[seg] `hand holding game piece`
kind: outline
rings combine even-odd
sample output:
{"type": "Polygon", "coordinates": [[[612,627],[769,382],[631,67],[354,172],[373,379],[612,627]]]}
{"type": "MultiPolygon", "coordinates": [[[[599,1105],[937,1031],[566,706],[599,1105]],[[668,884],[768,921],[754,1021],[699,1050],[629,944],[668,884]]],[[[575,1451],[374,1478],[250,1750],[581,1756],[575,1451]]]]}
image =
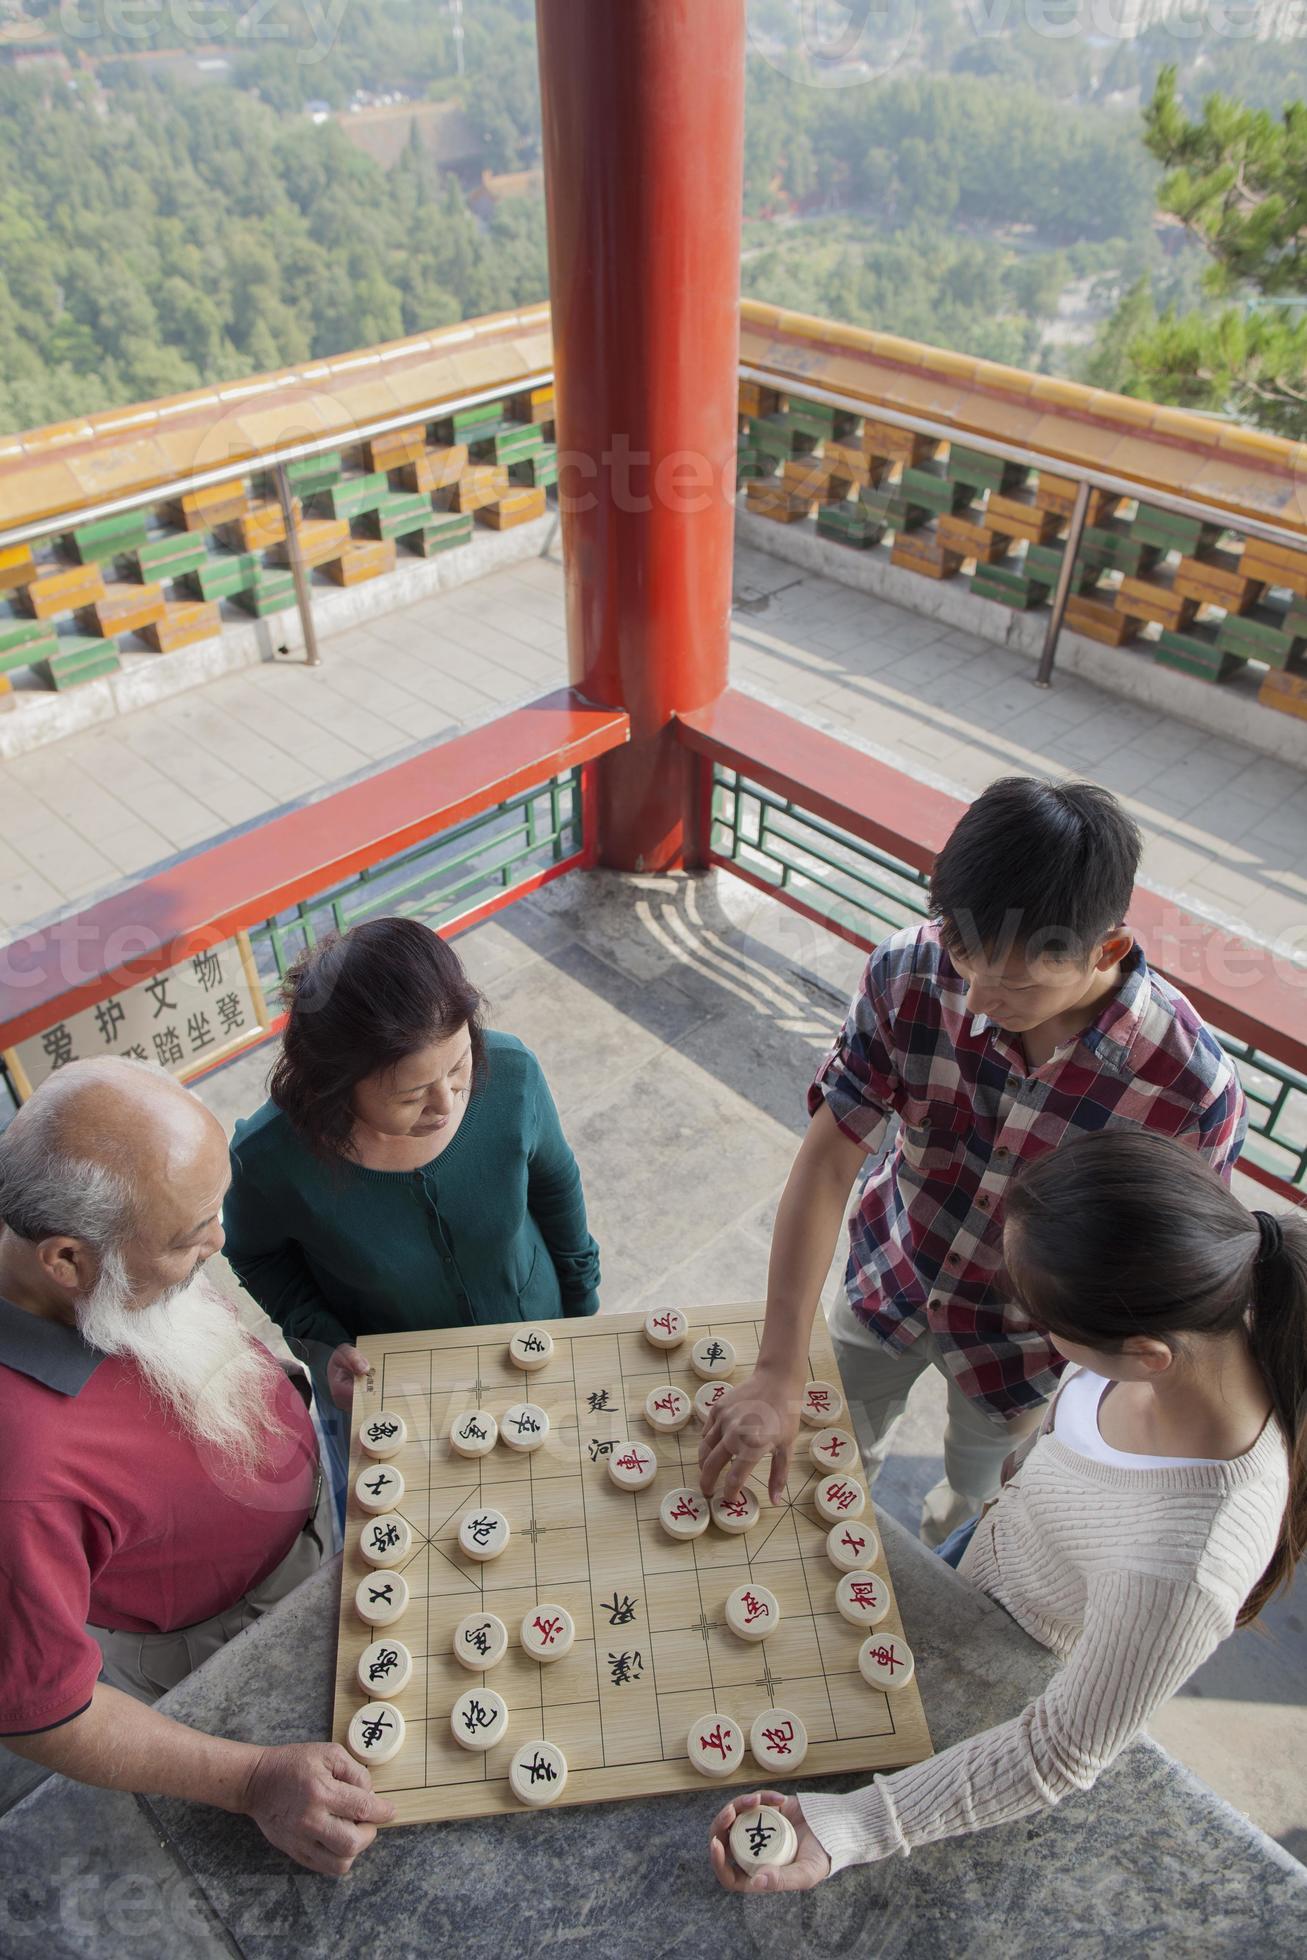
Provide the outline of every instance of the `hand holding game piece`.
{"type": "Polygon", "coordinates": [[[458,1535],[459,1548],[468,1557],[480,1563],[488,1562],[500,1556],[509,1542],[511,1533],[508,1521],[503,1513],[491,1507],[474,1507],[466,1512],[460,1520],[458,1535]]]}
{"type": "Polygon", "coordinates": [[[496,1417],[478,1407],[456,1417],[451,1425],[449,1436],[451,1446],[456,1453],[471,1458],[489,1454],[498,1439],[499,1429],[496,1417]]]}
{"type": "Polygon", "coordinates": [[[738,1768],[743,1759],[745,1740],[740,1726],[729,1717],[712,1710],[691,1724],[687,1738],[687,1753],[694,1768],[705,1776],[716,1779],[729,1775],[738,1768]]]}
{"type": "Polygon", "coordinates": [[[671,1433],[683,1429],[689,1422],[694,1412],[694,1405],[690,1396],[682,1389],[671,1384],[665,1384],[650,1390],[644,1405],[644,1417],[651,1427],[660,1432],[671,1433]]]}
{"type": "Polygon", "coordinates": [[[859,1671],[868,1685],[886,1692],[893,1692],[910,1682],[916,1669],[912,1651],[900,1636],[872,1633],[860,1648],[858,1658],[859,1671]]]}
{"type": "Polygon", "coordinates": [[[574,1643],[575,1627],[572,1617],[566,1609],[554,1603],[543,1603],[528,1611],[521,1622],[520,1633],[521,1646],[528,1657],[544,1664],[551,1664],[569,1653],[574,1643]]]}
{"type": "Polygon", "coordinates": [[[799,1717],[790,1710],[770,1708],[760,1712],[751,1724],[749,1746],[755,1759],[764,1770],[776,1773],[791,1773],[801,1765],[807,1752],[808,1738],[805,1726],[799,1717]]]}
{"type": "Polygon", "coordinates": [[[646,1488],[654,1482],[658,1469],[658,1461],[655,1451],[650,1447],[628,1441],[620,1441],[606,1459],[610,1479],[619,1489],[630,1492],[646,1488]]]}
{"type": "Polygon", "coordinates": [[[412,1548],[412,1530],[404,1518],[391,1516],[378,1516],[362,1529],[359,1544],[360,1552],[367,1563],[379,1569],[400,1564],[409,1556],[412,1548]]]}
{"type": "Polygon", "coordinates": [[[817,1469],[828,1472],[855,1467],[859,1460],[855,1438],[847,1432],[833,1427],[820,1430],[812,1436],[809,1445],[810,1459],[817,1469]]]}
{"type": "Polygon", "coordinates": [[[502,1620],[492,1613],[478,1611],[464,1617],[455,1629],[452,1645],[455,1658],[470,1670],[483,1672],[497,1665],[504,1657],[508,1644],[507,1629],[502,1620]]]}
{"type": "MultiPolygon", "coordinates": [[[[701,1490],[710,1495],[721,1482],[722,1494],[729,1496],[739,1489],[761,1459],[770,1454],[769,1494],[773,1505],[782,1501],[799,1419],[798,1390],[786,1376],[760,1365],[749,1380],[732,1389],[703,1413],[704,1431],[699,1450],[701,1490]]],[[[695,1397],[699,1408],[704,1391],[695,1397]]]]}
{"type": "MultiPolygon", "coordinates": [[[[695,1418],[706,1426],[719,1407],[732,1393],[730,1385],[724,1381],[704,1383],[696,1392],[693,1399],[695,1418]]],[[[700,1453],[702,1458],[702,1444],[700,1453]]]]}
{"type": "Polygon", "coordinates": [[[654,1309],[645,1315],[643,1329],[646,1340],[655,1347],[668,1349],[681,1345],[688,1333],[688,1322],[686,1316],[677,1309],[654,1309]]]}
{"type": "Polygon", "coordinates": [[[260,1751],[241,1798],[239,1809],[253,1820],[267,1841],[307,1868],[326,1876],[344,1877],[360,1853],[375,1840],[378,1825],[394,1821],[395,1804],[372,1790],[367,1768],[356,1762],[346,1749],[332,1742],[267,1746],[260,1751]]]}
{"type": "Polygon", "coordinates": [[[356,1500],[364,1511],[376,1515],[392,1510],[403,1498],[405,1487],[403,1476],[398,1470],[387,1466],[378,1465],[366,1467],[359,1475],[354,1486],[356,1500]]]}
{"type": "Polygon", "coordinates": [[[367,1455],[378,1460],[388,1459],[398,1452],[407,1439],[407,1426],[402,1417],[392,1411],[382,1411],[363,1422],[359,1432],[360,1446],[367,1455]]]}
{"type": "Polygon", "coordinates": [[[865,1508],[867,1499],[865,1488],[852,1478],[841,1473],[827,1478],[818,1485],[814,1499],[817,1511],[829,1524],[847,1519],[860,1517],[865,1508]]]}
{"type": "Polygon", "coordinates": [[[706,1381],[723,1379],[732,1373],[736,1365],[736,1352],[732,1343],[718,1336],[708,1335],[696,1342],[691,1351],[691,1367],[700,1378],[706,1381]]]}
{"type": "Polygon", "coordinates": [[[536,1372],[547,1366],[554,1353],[554,1342],[552,1336],[542,1327],[533,1325],[515,1333],[509,1341],[508,1356],[511,1365],[526,1372],[536,1372]]]}
{"type": "Polygon", "coordinates": [[[355,1604],[359,1617],[371,1626],[384,1626],[392,1624],[400,1618],[406,1610],[409,1602],[409,1588],[401,1573],[372,1572],[365,1576],[358,1584],[355,1594],[355,1604]]]}
{"type": "Polygon", "coordinates": [[[358,1761],[371,1765],[380,1765],[392,1759],[403,1745],[406,1725],[402,1713],[389,1702],[372,1702],[360,1709],[351,1720],[347,1734],[347,1746],[358,1761]]]}
{"type": "Polygon", "coordinates": [[[371,1372],[370,1364],[359,1348],[352,1343],[343,1342],[334,1349],[328,1359],[326,1372],[328,1393],[334,1406],[346,1413],[352,1409],[354,1384],[371,1372]]]}
{"type": "Polygon", "coordinates": [[[547,1439],[550,1427],[549,1417],[544,1409],[532,1403],[518,1403],[510,1406],[505,1412],[501,1426],[502,1439],[509,1448],[520,1453],[528,1453],[539,1449],[547,1439]]]}
{"type": "Polygon", "coordinates": [[[799,1411],[802,1422],[813,1427],[820,1428],[835,1422],[844,1411],[844,1401],[839,1389],[829,1382],[810,1379],[802,1392],[799,1411]]]}
{"type": "Polygon", "coordinates": [[[366,1647],[358,1662],[357,1677],[359,1685],[368,1697],[379,1693],[391,1698],[404,1691],[411,1679],[413,1670],[412,1654],[402,1642],[382,1638],[366,1647]]]}
{"type": "Polygon", "coordinates": [[[752,1489],[746,1486],[733,1497],[718,1496],[710,1499],[710,1509],[713,1522],[723,1531],[737,1535],[745,1533],[757,1523],[760,1513],[759,1501],[752,1489]]]}
{"type": "Polygon", "coordinates": [[[860,1570],[874,1564],[879,1555],[880,1547],[877,1533],[868,1525],[859,1520],[836,1523],[832,1526],[826,1540],[826,1550],[831,1563],[842,1572],[860,1570]]]}
{"type": "Polygon", "coordinates": [[[810,1889],[830,1875],[830,1858],[805,1820],[799,1800],[773,1791],[763,1791],[740,1797],[725,1806],[711,1825],[709,1845],[710,1861],[717,1880],[728,1891],[751,1893],[810,1889]],[[767,1866],[747,1874],[736,1865],[729,1851],[730,1834],[739,1817],[765,1805],[781,1813],[796,1832],[797,1848],[794,1859],[785,1866],[767,1866]]]}
{"type": "Polygon", "coordinates": [[[451,1710],[450,1727],[455,1740],[464,1748],[472,1752],[484,1753],[501,1740],[507,1728],[509,1711],[505,1702],[498,1694],[483,1687],[473,1687],[458,1697],[451,1710]]]}
{"type": "Polygon", "coordinates": [[[837,1583],[835,1601],[839,1613],[853,1625],[861,1627],[876,1627],[888,1614],[891,1602],[890,1590],[878,1576],[870,1572],[849,1572],[837,1583]]]}
{"type": "Polygon", "coordinates": [[[562,1750],[552,1743],[542,1739],[522,1744],[517,1750],[509,1767],[510,1787],[519,1801],[532,1807],[543,1807],[556,1801],[561,1795],[567,1779],[567,1762],[562,1750]]]}
{"type": "Polygon", "coordinates": [[[729,1845],[732,1856],[742,1872],[749,1874],[758,1869],[787,1865],[794,1861],[798,1845],[797,1831],[781,1811],[765,1804],[737,1815],[729,1835],[729,1845]]]}
{"type": "Polygon", "coordinates": [[[762,1586],[752,1582],[738,1588],[727,1597],[724,1609],[727,1624],[738,1637],[749,1642],[759,1642],[776,1630],[780,1620],[780,1608],[774,1594],[762,1586]]]}
{"type": "Polygon", "coordinates": [[[709,1500],[699,1491],[686,1487],[679,1487],[667,1493],[661,1502],[659,1515],[662,1528],[673,1538],[686,1540],[699,1537],[707,1530],[710,1520],[709,1500]]]}

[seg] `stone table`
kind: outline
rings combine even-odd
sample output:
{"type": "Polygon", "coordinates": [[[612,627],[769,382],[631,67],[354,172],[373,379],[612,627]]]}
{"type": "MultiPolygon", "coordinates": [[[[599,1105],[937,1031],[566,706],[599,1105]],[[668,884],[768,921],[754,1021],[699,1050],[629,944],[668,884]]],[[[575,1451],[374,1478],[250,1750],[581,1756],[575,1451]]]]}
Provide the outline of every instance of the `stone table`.
{"type": "MultiPolygon", "coordinates": [[[[1194,1960],[1216,1955],[1298,1960],[1307,1950],[1307,1871],[1145,1738],[1138,1741],[1088,1793],[1037,1819],[925,1848],[906,1859],[850,1870],[808,1894],[750,1899],[724,1894],[709,1876],[706,1829],[723,1796],[716,1791],[385,1831],[344,1882],[319,1878],[290,1865],[246,1820],[172,1801],[141,1801],[49,1780],[0,1824],[0,1952],[9,1960],[133,1960],[165,1953],[210,1960],[222,1956],[419,1960],[450,1952],[465,1960],[537,1955],[642,1960],[713,1954],[724,1960],[843,1954],[859,1960],[947,1960],[983,1949],[1009,1960],[1138,1952],[1194,1960]]],[[[1052,1657],[887,1517],[880,1519],[936,1748],[1015,1713],[1050,1677],[1052,1657]]],[[[339,1570],[334,1563],[170,1694],[162,1705],[177,1718],[212,1732],[277,1743],[328,1734],[339,1570]]]]}

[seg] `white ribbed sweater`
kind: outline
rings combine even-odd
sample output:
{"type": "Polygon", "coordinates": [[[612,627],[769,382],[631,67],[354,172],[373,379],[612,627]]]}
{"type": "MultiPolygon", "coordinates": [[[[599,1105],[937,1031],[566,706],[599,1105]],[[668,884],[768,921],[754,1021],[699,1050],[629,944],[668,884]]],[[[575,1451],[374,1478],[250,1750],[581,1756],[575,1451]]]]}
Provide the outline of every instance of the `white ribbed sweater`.
{"type": "Polygon", "coordinates": [[[1239,1610],[1275,1550],[1288,1494],[1288,1459],[1282,1432],[1272,1419],[1252,1449],[1233,1461],[1137,1472],[1094,1462],[1043,1432],[978,1527],[959,1568],[962,1575],[1005,1607],[1021,1626],[1065,1662],[1040,1697],[1014,1718],[850,1795],[801,1794],[803,1814],[831,1858],[832,1870],[1029,1815],[1089,1786],[1234,1627],[1239,1610]]]}

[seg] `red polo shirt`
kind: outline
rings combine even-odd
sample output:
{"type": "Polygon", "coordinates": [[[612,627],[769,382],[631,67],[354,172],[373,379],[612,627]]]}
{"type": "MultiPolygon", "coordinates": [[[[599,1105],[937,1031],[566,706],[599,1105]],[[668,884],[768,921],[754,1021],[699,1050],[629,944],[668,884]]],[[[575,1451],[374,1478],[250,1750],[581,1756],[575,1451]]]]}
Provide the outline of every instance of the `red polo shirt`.
{"type": "Polygon", "coordinates": [[[278,1368],[269,1400],[286,1433],[261,1471],[245,1476],[214,1451],[186,1437],[146,1386],[133,1362],[97,1354],[73,1328],[38,1318],[0,1299],[0,1735],[30,1733],[65,1723],[88,1706],[101,1667],[101,1653],[86,1624],[145,1633],[174,1631],[229,1608],[280,1563],[305,1523],[315,1488],[318,1454],[311,1418],[290,1379],[278,1368]]]}

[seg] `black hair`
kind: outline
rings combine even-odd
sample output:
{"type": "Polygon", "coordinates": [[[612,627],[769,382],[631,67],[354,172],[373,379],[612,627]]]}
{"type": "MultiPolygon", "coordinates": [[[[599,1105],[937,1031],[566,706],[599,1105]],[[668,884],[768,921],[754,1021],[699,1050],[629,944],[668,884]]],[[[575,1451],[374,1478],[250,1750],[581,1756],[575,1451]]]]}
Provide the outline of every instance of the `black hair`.
{"type": "Polygon", "coordinates": [[[466,1024],[471,1040],[474,1075],[484,1067],[483,1002],[451,947],[432,930],[414,919],[392,917],[365,922],[307,949],[287,972],[282,989],[288,1012],[281,1052],[272,1071],[269,1094],[303,1140],[319,1157],[335,1159],[352,1155],[353,1089],[363,1078],[394,1068],[427,1044],[451,1036],[466,1024]]]}
{"type": "Polygon", "coordinates": [[[934,863],[929,888],[930,910],[949,952],[1005,957],[1012,951],[1085,963],[1103,937],[1125,922],[1142,848],[1141,833],[1119,802],[1106,790],[1088,783],[1053,784],[1033,777],[1006,777],[993,783],[967,808],[934,863]]]}
{"type": "Polygon", "coordinates": [[[1244,1329],[1268,1391],[1290,1456],[1290,1494],[1276,1553],[1242,1608],[1239,1624],[1248,1624],[1289,1577],[1307,1545],[1307,1211],[1252,1214],[1196,1152],[1175,1140],[1144,1131],[1116,1130],[1077,1138],[1030,1164],[1013,1184],[1005,1203],[1004,1256],[1013,1297],[1037,1327],[1070,1343],[1113,1353],[1131,1336],[1146,1336],[1178,1347],[1182,1335],[1218,1335],[1244,1329]]]}

